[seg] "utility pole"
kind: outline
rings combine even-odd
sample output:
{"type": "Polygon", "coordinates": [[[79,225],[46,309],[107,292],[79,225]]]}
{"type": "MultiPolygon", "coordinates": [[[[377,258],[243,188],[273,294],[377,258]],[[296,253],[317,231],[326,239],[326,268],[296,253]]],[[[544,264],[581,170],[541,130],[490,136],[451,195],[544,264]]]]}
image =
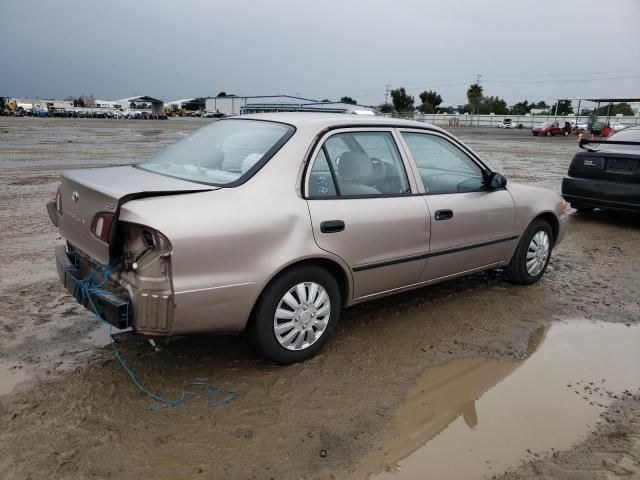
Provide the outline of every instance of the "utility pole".
{"type": "Polygon", "coordinates": [[[390,89],[391,84],[386,84],[385,95],[385,105],[388,104],[388,97],[390,89]]]}

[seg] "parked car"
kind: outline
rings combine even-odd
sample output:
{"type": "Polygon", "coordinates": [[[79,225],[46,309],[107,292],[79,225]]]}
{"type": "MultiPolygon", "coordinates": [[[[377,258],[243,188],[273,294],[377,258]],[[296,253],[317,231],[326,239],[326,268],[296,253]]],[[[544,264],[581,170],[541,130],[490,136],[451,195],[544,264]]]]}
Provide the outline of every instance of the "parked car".
{"type": "Polygon", "coordinates": [[[515,128],[515,124],[512,121],[512,119],[506,118],[499,123],[498,122],[498,127],[501,128],[507,128],[512,129],[510,128],[515,128]]]}
{"type": "Polygon", "coordinates": [[[572,132],[584,132],[588,131],[588,123],[583,121],[575,122],[576,121],[572,122],[571,123],[572,132]]]}
{"type": "Polygon", "coordinates": [[[580,211],[591,211],[597,208],[617,210],[640,211],[640,127],[629,127],[610,136],[604,140],[582,140],[579,146],[586,151],[577,153],[572,160],[567,175],[563,180],[562,187],[562,195],[570,203],[572,207],[580,211]]]}
{"type": "Polygon", "coordinates": [[[531,285],[543,276],[553,248],[563,239],[569,206],[552,190],[510,183],[451,134],[435,126],[407,120],[314,113],[279,113],[242,116],[213,122],[135,166],[82,169],[63,172],[55,199],[47,205],[49,215],[68,244],[55,250],[60,281],[81,303],[95,307],[103,318],[120,328],[129,326],[139,333],[153,336],[245,331],[261,354],[282,364],[303,360],[319,352],[335,331],[342,307],[500,266],[509,282],[531,285]],[[87,288],[91,274],[99,289],[87,288]]]}
{"type": "Polygon", "coordinates": [[[558,122],[546,122],[542,124],[533,128],[531,133],[535,136],[541,135],[550,136],[561,135],[568,136],[571,132],[571,127],[566,125],[563,127],[560,126],[558,122]]]}

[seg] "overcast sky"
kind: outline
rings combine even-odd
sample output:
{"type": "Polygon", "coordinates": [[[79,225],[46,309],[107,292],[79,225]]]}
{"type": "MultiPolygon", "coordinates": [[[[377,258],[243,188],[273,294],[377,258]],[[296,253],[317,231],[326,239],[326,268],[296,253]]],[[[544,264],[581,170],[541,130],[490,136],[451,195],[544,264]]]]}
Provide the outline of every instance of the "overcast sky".
{"type": "Polygon", "coordinates": [[[365,105],[384,102],[385,85],[404,86],[414,95],[427,88],[440,91],[446,105],[466,103],[466,89],[480,73],[485,95],[499,95],[511,103],[524,99],[536,100],[570,96],[640,96],[640,1],[636,0],[534,0],[431,1],[419,0],[182,0],[178,1],[116,0],[0,0],[0,95],[62,98],[69,95],[92,94],[101,99],[117,99],[135,95],[149,95],[168,100],[199,96],[212,96],[221,91],[243,95],[288,94],[320,99],[350,95],[365,105]]]}

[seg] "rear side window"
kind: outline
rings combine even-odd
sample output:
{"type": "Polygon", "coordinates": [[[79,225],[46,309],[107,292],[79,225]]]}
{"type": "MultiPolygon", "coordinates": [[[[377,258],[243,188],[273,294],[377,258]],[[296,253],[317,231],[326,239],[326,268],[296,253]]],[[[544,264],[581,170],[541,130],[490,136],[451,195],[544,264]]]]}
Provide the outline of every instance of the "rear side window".
{"type": "Polygon", "coordinates": [[[351,132],[334,134],[326,140],[313,162],[309,177],[308,192],[310,198],[344,197],[393,196],[410,194],[410,188],[405,168],[393,135],[389,132],[351,132]]]}
{"type": "Polygon", "coordinates": [[[309,178],[309,196],[314,198],[319,197],[335,197],[337,194],[334,181],[333,176],[323,149],[317,154],[312,167],[309,178]]]}
{"type": "Polygon", "coordinates": [[[422,180],[427,193],[451,193],[484,190],[484,179],[481,168],[462,151],[446,139],[436,135],[419,133],[403,132],[402,134],[417,165],[422,180]]]}

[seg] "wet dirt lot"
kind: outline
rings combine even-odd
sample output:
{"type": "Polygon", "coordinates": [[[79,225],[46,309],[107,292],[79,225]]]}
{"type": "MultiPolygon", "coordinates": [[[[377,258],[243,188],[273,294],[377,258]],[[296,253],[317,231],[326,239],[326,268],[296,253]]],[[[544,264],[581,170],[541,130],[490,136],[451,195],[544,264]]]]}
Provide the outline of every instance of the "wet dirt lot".
{"type": "MultiPolygon", "coordinates": [[[[55,192],[57,175],[66,168],[133,163],[207,122],[200,120],[136,121],[0,118],[0,478],[259,478],[480,478],[504,475],[508,478],[640,478],[640,271],[640,216],[599,212],[572,215],[567,236],[555,252],[544,280],[528,288],[506,284],[495,274],[477,275],[358,306],[345,311],[337,335],[321,355],[303,364],[279,368],[254,357],[242,337],[206,337],[175,339],[157,352],[141,339],[126,339],[118,345],[123,356],[144,384],[166,396],[179,397],[183,384],[197,379],[240,392],[236,400],[212,410],[201,396],[178,407],[153,410],[154,401],[137,391],[114,359],[105,329],[58,286],[52,254],[54,245],[60,241],[43,207],[55,192]]],[[[524,130],[457,129],[455,133],[511,180],[557,189],[577,146],[575,138],[533,138],[524,130]]]]}

